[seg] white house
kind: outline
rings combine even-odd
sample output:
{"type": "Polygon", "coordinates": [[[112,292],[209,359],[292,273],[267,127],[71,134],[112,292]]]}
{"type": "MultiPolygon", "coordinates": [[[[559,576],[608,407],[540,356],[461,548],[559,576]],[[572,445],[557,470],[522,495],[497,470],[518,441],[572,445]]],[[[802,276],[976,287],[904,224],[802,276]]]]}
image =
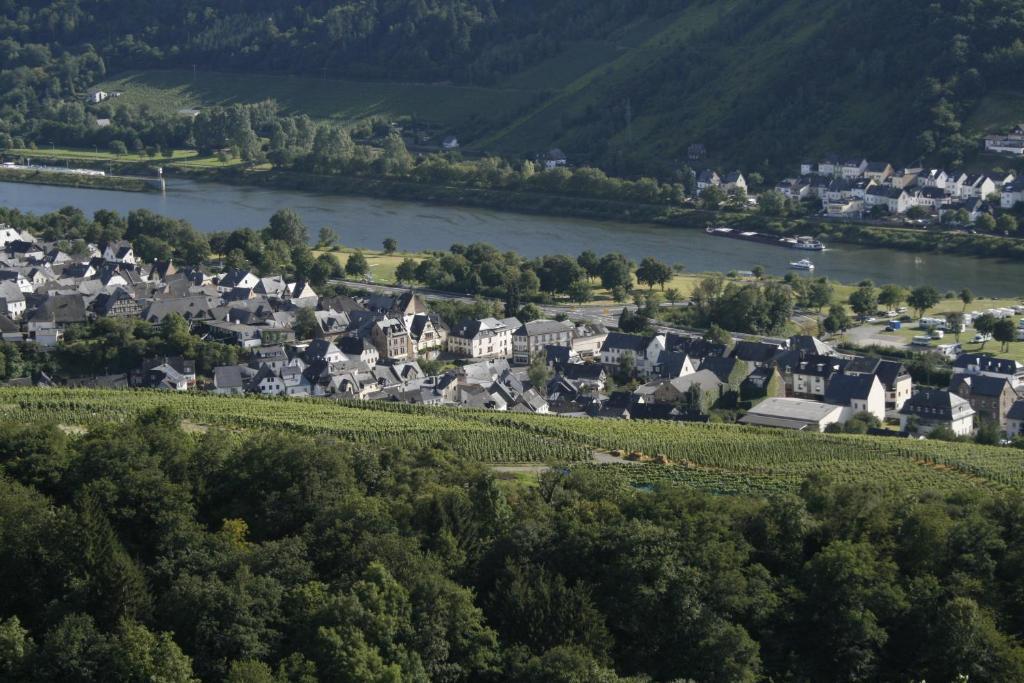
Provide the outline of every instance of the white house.
{"type": "Polygon", "coordinates": [[[1006,433],[1008,437],[1024,436],[1024,400],[1017,400],[1012,405],[1006,416],[1006,433]]]}
{"type": "Polygon", "coordinates": [[[975,412],[971,407],[968,401],[955,394],[944,390],[924,389],[919,391],[906,401],[900,411],[900,426],[902,431],[912,431],[921,435],[926,435],[941,424],[947,426],[958,436],[968,436],[973,433],[975,412]]]}
{"type": "Polygon", "coordinates": [[[0,281],[0,312],[13,320],[20,318],[26,312],[26,300],[24,294],[15,282],[11,281],[0,281]]]}
{"type": "Polygon", "coordinates": [[[960,196],[965,199],[973,198],[978,199],[985,199],[990,195],[996,192],[996,186],[992,179],[985,175],[975,175],[967,178],[960,188],[960,196]]]}
{"type": "Polygon", "coordinates": [[[648,377],[654,374],[659,362],[660,357],[666,348],[666,337],[662,334],[643,336],[610,332],[601,347],[601,363],[610,368],[616,368],[624,356],[631,356],[637,372],[641,377],[648,377]]]}
{"type": "Polygon", "coordinates": [[[132,245],[126,241],[109,242],[104,248],[103,257],[105,261],[113,263],[119,263],[135,265],[136,261],[132,245]]]}
{"type": "Polygon", "coordinates": [[[485,318],[481,320],[466,320],[452,328],[447,340],[449,351],[457,355],[472,358],[508,358],[512,356],[512,332],[522,326],[517,319],[511,318],[500,321],[494,318],[485,318]]]}
{"type": "Polygon", "coordinates": [[[863,175],[868,166],[868,162],[863,159],[859,161],[855,160],[849,160],[844,162],[837,167],[837,173],[840,177],[849,179],[856,178],[863,175]]]}
{"type": "Polygon", "coordinates": [[[913,204],[911,197],[904,189],[884,186],[870,187],[866,192],[864,200],[867,207],[884,206],[890,213],[897,214],[901,214],[907,211],[913,204]]]}
{"type": "Polygon", "coordinates": [[[567,165],[567,158],[560,148],[554,148],[545,155],[544,163],[547,170],[551,170],[559,167],[563,167],[567,165]]]}
{"type": "Polygon", "coordinates": [[[445,150],[454,150],[459,148],[460,146],[458,139],[454,136],[447,136],[442,143],[442,148],[445,150]]]}
{"type": "Polygon", "coordinates": [[[824,397],[825,403],[841,406],[848,409],[850,417],[858,413],[865,412],[874,416],[880,421],[884,421],[886,406],[886,393],[882,384],[875,375],[836,375],[828,384],[824,397]]]}
{"type": "Polygon", "coordinates": [[[1016,182],[1005,184],[1002,190],[1000,202],[1001,208],[1008,209],[1012,209],[1019,203],[1024,203],[1024,181],[1016,181],[1016,182]]]}

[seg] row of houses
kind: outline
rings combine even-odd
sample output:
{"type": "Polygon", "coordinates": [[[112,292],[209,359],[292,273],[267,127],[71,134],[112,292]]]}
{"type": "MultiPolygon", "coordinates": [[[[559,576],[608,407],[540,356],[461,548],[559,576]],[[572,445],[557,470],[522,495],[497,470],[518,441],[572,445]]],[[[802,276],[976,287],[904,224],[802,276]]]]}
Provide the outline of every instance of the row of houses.
{"type": "Polygon", "coordinates": [[[986,151],[1024,156],[1024,122],[1014,127],[1010,132],[1003,134],[994,134],[986,135],[983,142],[986,151]]]}
{"type": "Polygon", "coordinates": [[[841,161],[830,159],[815,163],[806,161],[801,164],[799,177],[783,179],[774,188],[787,198],[795,200],[819,199],[826,214],[858,216],[878,206],[893,214],[904,214],[913,207],[920,207],[942,216],[945,212],[965,209],[974,221],[980,213],[989,212],[995,207],[1009,209],[1024,201],[1024,187],[1012,173],[970,174],[914,166],[897,169],[887,162],[841,161]]]}

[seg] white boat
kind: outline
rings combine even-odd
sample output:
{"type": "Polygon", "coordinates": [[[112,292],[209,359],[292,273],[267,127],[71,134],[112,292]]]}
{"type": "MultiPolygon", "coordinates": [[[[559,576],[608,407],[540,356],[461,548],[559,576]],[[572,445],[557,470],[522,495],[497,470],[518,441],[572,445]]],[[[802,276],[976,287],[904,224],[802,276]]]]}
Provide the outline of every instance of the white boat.
{"type": "Polygon", "coordinates": [[[806,259],[801,259],[801,260],[794,262],[789,263],[790,268],[800,270],[814,270],[815,266],[810,260],[806,259]]]}

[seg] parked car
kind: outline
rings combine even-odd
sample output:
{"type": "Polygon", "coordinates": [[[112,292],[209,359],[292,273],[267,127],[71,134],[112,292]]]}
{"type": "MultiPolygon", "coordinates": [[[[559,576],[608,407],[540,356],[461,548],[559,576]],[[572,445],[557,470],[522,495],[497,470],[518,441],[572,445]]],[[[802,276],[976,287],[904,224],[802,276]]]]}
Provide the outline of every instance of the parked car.
{"type": "Polygon", "coordinates": [[[977,343],[983,343],[992,340],[992,336],[988,334],[983,334],[979,333],[972,338],[972,342],[977,343]]]}

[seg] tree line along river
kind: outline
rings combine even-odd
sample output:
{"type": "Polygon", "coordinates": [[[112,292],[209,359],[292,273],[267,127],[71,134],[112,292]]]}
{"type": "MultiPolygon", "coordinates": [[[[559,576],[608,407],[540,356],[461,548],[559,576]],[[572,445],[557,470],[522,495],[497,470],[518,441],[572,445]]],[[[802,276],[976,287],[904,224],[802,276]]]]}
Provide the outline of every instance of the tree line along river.
{"type": "Polygon", "coordinates": [[[402,250],[444,250],[454,243],[487,242],[503,250],[513,250],[529,257],[558,253],[575,255],[588,248],[600,254],[616,250],[635,260],[651,255],[672,264],[682,264],[688,272],[747,270],[758,264],[774,275],[787,273],[789,262],[809,257],[816,265],[815,274],[846,283],[869,279],[879,283],[897,283],[908,286],[931,285],[944,292],[969,287],[978,295],[1006,297],[1024,295],[1024,266],[1016,262],[951,255],[908,252],[834,244],[824,253],[809,253],[707,235],[703,231],[648,225],[517,214],[482,209],[428,205],[360,197],[317,194],[169,178],[166,193],[140,193],[0,182],[0,205],[43,214],[70,205],[89,213],[105,208],[123,213],[140,208],[186,220],[206,233],[243,227],[262,228],[274,212],[285,207],[298,211],[314,236],[324,225],[333,228],[344,245],[363,248],[379,248],[385,236],[397,239],[402,250]]]}

